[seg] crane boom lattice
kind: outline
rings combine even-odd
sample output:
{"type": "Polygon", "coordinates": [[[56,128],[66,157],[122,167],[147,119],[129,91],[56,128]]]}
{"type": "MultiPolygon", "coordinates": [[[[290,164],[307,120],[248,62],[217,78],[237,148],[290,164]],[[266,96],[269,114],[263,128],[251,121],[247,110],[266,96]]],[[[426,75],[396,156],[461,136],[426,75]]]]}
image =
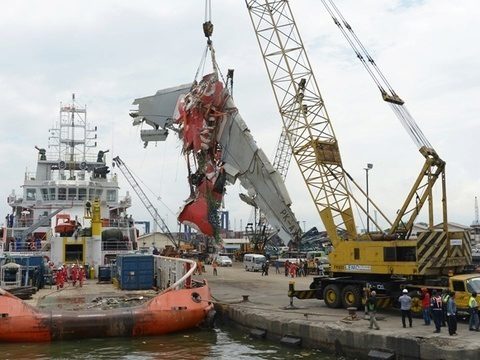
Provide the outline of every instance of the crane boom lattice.
{"type": "Polygon", "coordinates": [[[123,161],[117,155],[113,160],[140,199],[143,204],[161,230],[167,235],[169,239],[177,249],[179,245],[171,233],[167,225],[147,196],[135,178],[133,174],[123,161]]]}
{"type": "Polygon", "coordinates": [[[344,172],[337,141],[321,95],[288,2],[284,0],[246,0],[247,6],[283,123],[286,138],[320,215],[332,240],[338,239],[338,234],[345,234],[349,238],[356,238],[356,230],[344,172]]]}
{"type": "Polygon", "coordinates": [[[278,142],[273,165],[281,176],[284,181],[287,175],[292,156],[292,152],[287,136],[286,130],[282,126],[282,131],[278,142]]]}

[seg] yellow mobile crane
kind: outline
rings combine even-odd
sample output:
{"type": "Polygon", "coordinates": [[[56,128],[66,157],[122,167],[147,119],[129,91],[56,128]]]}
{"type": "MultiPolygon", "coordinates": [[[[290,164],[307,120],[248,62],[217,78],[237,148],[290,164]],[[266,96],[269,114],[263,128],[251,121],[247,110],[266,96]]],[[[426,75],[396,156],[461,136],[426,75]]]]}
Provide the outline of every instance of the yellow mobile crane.
{"type": "MultiPolygon", "coordinates": [[[[289,4],[287,0],[245,0],[255,32],[283,123],[283,130],[275,160],[285,176],[291,153],[298,166],[334,248],[329,257],[331,268],[330,276],[314,278],[309,297],[323,298],[329,307],[360,306],[362,289],[366,287],[375,288],[386,305],[400,294],[400,289],[406,287],[414,292],[421,287],[451,287],[455,277],[446,277],[454,273],[465,272],[471,264],[470,234],[463,231],[452,232],[448,230],[445,182],[445,163],[437,154],[404,106],[404,102],[394,91],[380,72],[374,78],[381,91],[383,99],[389,103],[419,147],[420,152],[425,158],[425,163],[394,221],[389,220],[346,171],[343,166],[338,143],[289,4]],[[443,225],[441,229],[435,228],[433,222],[433,186],[440,176],[441,182],[443,225]],[[389,225],[388,231],[382,231],[376,219],[371,218],[359,199],[350,190],[350,185],[355,186],[389,225]],[[376,232],[361,234],[357,233],[351,204],[356,205],[376,228],[376,232]],[[429,224],[428,230],[412,233],[414,221],[426,202],[428,202],[429,224]]],[[[480,290],[480,277],[468,277],[462,280],[457,279],[463,286],[463,291],[480,290]]],[[[357,53],[369,72],[375,73],[378,69],[372,58],[368,54],[363,58],[357,53]]],[[[351,28],[341,17],[342,22],[349,33],[351,28]]],[[[300,293],[291,289],[290,296],[296,296],[300,293]]],[[[331,13],[337,25],[341,22],[331,13]]],[[[359,41],[357,45],[366,51],[359,41]]]]}

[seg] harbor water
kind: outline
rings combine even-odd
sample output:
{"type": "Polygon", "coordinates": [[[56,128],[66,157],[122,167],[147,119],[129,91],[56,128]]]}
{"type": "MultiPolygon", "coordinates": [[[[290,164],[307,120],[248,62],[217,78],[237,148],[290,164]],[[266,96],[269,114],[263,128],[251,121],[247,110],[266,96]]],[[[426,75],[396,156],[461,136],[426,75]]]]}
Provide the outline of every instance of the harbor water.
{"type": "Polygon", "coordinates": [[[210,330],[195,330],[164,336],[136,338],[114,338],[56,342],[45,344],[0,344],[1,359],[34,359],[38,360],[49,359],[126,359],[131,360],[164,359],[192,360],[203,359],[265,359],[270,360],[277,359],[334,360],[334,356],[325,354],[317,350],[285,347],[277,343],[265,340],[251,339],[248,333],[229,327],[223,327],[210,330]]]}

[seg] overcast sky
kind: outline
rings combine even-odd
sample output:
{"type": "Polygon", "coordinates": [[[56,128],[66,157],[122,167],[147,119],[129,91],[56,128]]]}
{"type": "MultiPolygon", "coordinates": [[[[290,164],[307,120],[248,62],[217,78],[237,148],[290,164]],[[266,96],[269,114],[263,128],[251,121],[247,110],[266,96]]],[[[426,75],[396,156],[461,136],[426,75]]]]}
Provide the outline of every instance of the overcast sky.
{"type": "MultiPolygon", "coordinates": [[[[188,196],[185,162],[181,154],[179,141],[172,133],[166,142],[144,148],[139,136],[140,129],[132,127],[128,113],[135,98],[154,94],[156,90],[193,81],[206,42],[201,28],[204,19],[204,1],[196,0],[79,1],[19,0],[3,5],[0,14],[0,92],[2,140],[0,144],[2,173],[0,184],[5,199],[13,188],[19,194],[25,170],[34,171],[37,157],[36,145],[46,148],[49,129],[58,118],[59,103],[69,101],[74,91],[79,103],[87,105],[89,120],[97,125],[101,148],[110,150],[108,160],[118,154],[155,195],[147,191],[172,229],[176,229],[174,213],[188,196]]],[[[479,150],[480,76],[478,34],[477,24],[480,13],[478,0],[424,0],[337,0],[338,5],[400,96],[437,152],[447,163],[447,196],[450,221],[470,225],[475,218],[474,199],[480,192],[480,167],[477,159],[479,150]]],[[[382,101],[376,88],[318,0],[290,0],[292,8],[338,139],[345,167],[359,183],[364,184],[366,163],[374,164],[370,174],[370,195],[391,219],[401,206],[423,163],[423,158],[386,103],[382,101]]],[[[212,20],[215,26],[213,39],[219,65],[225,73],[228,68],[235,68],[234,93],[235,102],[258,144],[272,160],[281,128],[281,122],[245,4],[240,0],[212,0],[212,20]]],[[[292,207],[302,227],[322,226],[296,165],[292,164],[286,183],[293,202],[292,207]]],[[[225,204],[230,211],[231,228],[239,229],[252,219],[252,211],[237,198],[241,188],[236,184],[227,189],[225,204]]],[[[129,190],[135,203],[131,211],[138,220],[149,220],[148,214],[120,174],[121,194],[129,190]]],[[[4,199],[0,206],[4,214],[10,211],[4,199]]],[[[365,227],[355,210],[358,228],[365,227]]],[[[440,221],[438,197],[436,219],[440,221]]],[[[424,212],[418,220],[427,221],[424,212]]]]}

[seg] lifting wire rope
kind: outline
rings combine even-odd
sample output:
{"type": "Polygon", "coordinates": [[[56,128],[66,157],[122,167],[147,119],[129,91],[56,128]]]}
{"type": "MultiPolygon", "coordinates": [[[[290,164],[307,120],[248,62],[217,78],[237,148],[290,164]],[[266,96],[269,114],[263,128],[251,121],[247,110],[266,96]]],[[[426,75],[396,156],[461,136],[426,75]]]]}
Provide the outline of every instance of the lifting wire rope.
{"type": "Polygon", "coordinates": [[[356,34],[351,26],[344,17],[332,0],[321,0],[324,6],[343,35],[354,51],[357,57],[361,62],[381,92],[383,100],[389,103],[391,108],[402,124],[405,129],[417,146],[419,148],[425,147],[433,150],[433,148],[412,116],[404,105],[404,101],[399,97],[390,84],[377,65],[374,60],[356,34]]]}
{"type": "Polygon", "coordinates": [[[203,73],[205,68],[207,55],[210,50],[210,53],[213,70],[216,76],[221,78],[224,84],[227,85],[228,77],[226,81],[220,69],[216,60],[215,51],[211,38],[213,34],[214,25],[211,20],[212,14],[211,0],[205,0],[205,15],[204,22],[202,25],[204,35],[207,39],[207,43],[204,51],[202,55],[200,63],[196,71],[193,84],[198,83],[198,77],[200,73],[203,73]]]}
{"type": "Polygon", "coordinates": [[[121,160],[119,156],[112,159],[114,163],[118,167],[141,201],[154,220],[160,227],[164,233],[176,248],[179,248],[180,243],[176,241],[163,218],[159,215],[157,208],[153,206],[153,205],[141,186],[139,184],[135,176],[126,164],[121,160]]]}
{"type": "MultiPolygon", "coordinates": [[[[176,213],[171,209],[169,207],[162,199],[161,195],[159,195],[152,190],[134,171],[130,168],[129,169],[129,170],[132,174],[134,178],[138,180],[156,199],[173,215],[176,216],[176,213]]],[[[114,160],[111,164],[115,167],[116,166],[116,162],[114,160]]]]}

